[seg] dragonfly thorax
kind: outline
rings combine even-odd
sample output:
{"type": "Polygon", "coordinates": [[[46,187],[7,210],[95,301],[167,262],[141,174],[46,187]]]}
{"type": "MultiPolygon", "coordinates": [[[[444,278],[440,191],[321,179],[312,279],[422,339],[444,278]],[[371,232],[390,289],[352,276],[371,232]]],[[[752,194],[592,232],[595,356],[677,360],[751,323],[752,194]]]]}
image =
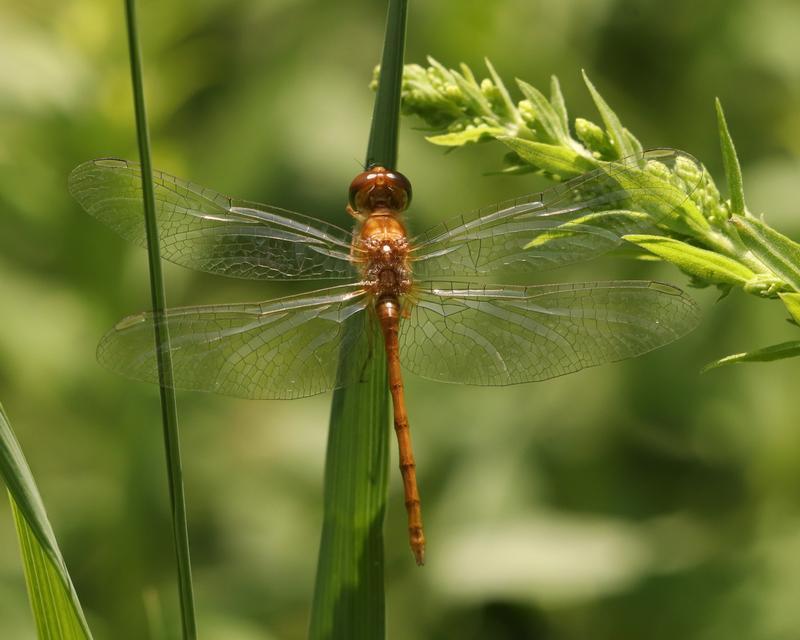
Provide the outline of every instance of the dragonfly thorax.
{"type": "Polygon", "coordinates": [[[363,279],[367,288],[378,297],[386,295],[399,296],[407,292],[411,286],[411,272],[408,262],[409,245],[403,223],[393,216],[373,214],[364,223],[357,238],[357,253],[362,256],[363,279]]]}

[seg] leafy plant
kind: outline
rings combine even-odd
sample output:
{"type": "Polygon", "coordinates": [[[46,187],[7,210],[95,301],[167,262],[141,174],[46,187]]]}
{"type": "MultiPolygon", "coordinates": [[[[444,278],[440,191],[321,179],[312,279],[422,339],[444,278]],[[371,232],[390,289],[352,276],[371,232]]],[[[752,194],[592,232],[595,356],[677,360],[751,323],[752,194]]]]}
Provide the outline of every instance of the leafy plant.
{"type": "MultiPolygon", "coordinates": [[[[405,66],[402,96],[402,113],[420,117],[429,129],[428,142],[448,149],[496,140],[508,147],[501,172],[515,175],[534,172],[559,182],[640,152],[643,144],[626,128],[584,72],[583,79],[599,113],[602,124],[578,117],[571,124],[557,77],[552,77],[549,97],[523,80],[516,81],[523,98],[515,102],[493,65],[487,60],[488,77],[478,80],[470,68],[463,64],[457,69],[449,69],[429,57],[427,68],[414,64],[405,66]]],[[[795,326],[800,322],[800,244],[782,234],[747,209],[738,157],[719,100],[716,104],[720,139],[730,198],[723,199],[712,177],[700,163],[685,159],[671,167],[654,163],[644,169],[653,183],[673,185],[688,195],[686,204],[677,208],[674,216],[651,217],[652,228],[646,233],[629,233],[622,238],[638,248],[638,256],[669,261],[691,277],[694,287],[717,286],[726,295],[733,286],[758,297],[782,300],[795,326]]],[[[710,364],[706,369],[737,362],[776,360],[800,355],[800,340],[722,358],[710,364]]],[[[620,211],[617,221],[636,212],[620,211]]]]}

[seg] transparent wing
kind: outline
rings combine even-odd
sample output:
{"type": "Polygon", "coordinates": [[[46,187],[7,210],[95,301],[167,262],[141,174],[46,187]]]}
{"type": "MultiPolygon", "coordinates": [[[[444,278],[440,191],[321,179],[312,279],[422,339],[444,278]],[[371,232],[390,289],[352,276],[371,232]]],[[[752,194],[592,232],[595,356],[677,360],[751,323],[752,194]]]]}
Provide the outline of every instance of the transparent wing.
{"type": "MultiPolygon", "coordinates": [[[[309,217],[271,206],[238,201],[156,170],[153,179],[162,257],[183,266],[224,276],[252,279],[298,279],[353,278],[357,272],[349,260],[351,233],[309,217]]],[[[69,176],[69,191],[86,211],[109,226],[122,236],[142,246],[146,245],[142,199],[141,169],[137,163],[111,158],[90,161],[78,166],[69,176]]]]}
{"type": "MultiPolygon", "coordinates": [[[[367,305],[367,295],[356,285],[321,290],[302,296],[294,296],[258,304],[237,304],[188,307],[168,310],[164,320],[170,334],[175,387],[256,399],[288,399],[314,395],[357,380],[359,370],[337,371],[338,356],[341,349],[357,352],[364,362],[369,355],[370,335],[364,326],[370,315],[362,312],[367,305]]],[[[102,339],[98,347],[98,360],[111,370],[132,378],[158,384],[153,313],[142,313],[123,320],[102,339]]]]}
{"type": "Polygon", "coordinates": [[[548,379],[600,364],[637,356],[674,341],[695,327],[699,318],[696,304],[678,289],[661,283],[641,281],[617,281],[613,282],[516,287],[454,288],[452,284],[426,283],[408,309],[409,316],[401,323],[401,362],[411,371],[425,377],[441,381],[482,385],[506,385],[548,379]]]}
{"type": "Polygon", "coordinates": [[[482,276],[502,269],[527,272],[557,267],[589,259],[613,249],[624,234],[637,232],[662,222],[683,207],[697,207],[690,197],[704,177],[697,160],[685,153],[670,149],[656,149],[613,163],[540,193],[497,204],[439,225],[412,241],[414,276],[421,279],[482,276]]]}

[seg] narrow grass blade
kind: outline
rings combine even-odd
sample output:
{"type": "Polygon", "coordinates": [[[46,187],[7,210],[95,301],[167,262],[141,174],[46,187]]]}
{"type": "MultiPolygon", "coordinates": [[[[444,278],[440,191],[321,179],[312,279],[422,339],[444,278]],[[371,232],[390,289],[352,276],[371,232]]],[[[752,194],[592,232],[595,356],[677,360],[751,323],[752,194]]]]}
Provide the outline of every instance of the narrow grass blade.
{"type": "Polygon", "coordinates": [[[0,474],[7,487],[19,540],[24,567],[29,598],[40,640],[88,640],[92,638],[79,601],[62,557],[33,477],[3,409],[0,404],[0,474]]]}
{"type": "MultiPolygon", "coordinates": [[[[332,405],[325,474],[324,515],[309,636],[315,640],[364,640],[385,637],[383,522],[386,506],[389,448],[389,414],[385,354],[377,348],[365,374],[364,382],[335,393],[332,405]]],[[[345,358],[341,366],[358,366],[345,358]]]]}
{"type": "MultiPolygon", "coordinates": [[[[312,640],[371,640],[385,637],[385,614],[383,524],[386,506],[389,447],[389,400],[385,356],[378,327],[370,324],[375,350],[360,383],[334,391],[326,459],[324,517],[309,635],[312,640]]],[[[379,165],[395,169],[397,158],[397,141],[407,6],[407,0],[389,0],[385,42],[366,159],[366,166],[379,165]]],[[[347,353],[342,353],[340,367],[358,366],[347,353]]],[[[365,330],[364,326],[354,325],[351,330],[365,330]]]]}
{"type": "Polygon", "coordinates": [[[164,314],[166,305],[159,250],[158,229],[156,220],[149,138],[144,96],[135,4],[135,0],[126,0],[125,5],[138,144],[141,166],[148,255],[153,310],[157,320],[154,324],[159,374],[163,429],[166,453],[174,539],[177,560],[178,580],[183,636],[184,640],[193,640],[196,636],[196,629],[186,513],[175,395],[172,386],[172,368],[169,337],[166,324],[158,321],[164,314]]]}
{"type": "Polygon", "coordinates": [[[376,96],[366,158],[366,166],[381,165],[388,168],[395,168],[397,160],[397,148],[405,39],[405,29],[408,0],[389,0],[384,46],[380,70],[381,69],[376,96]]]}

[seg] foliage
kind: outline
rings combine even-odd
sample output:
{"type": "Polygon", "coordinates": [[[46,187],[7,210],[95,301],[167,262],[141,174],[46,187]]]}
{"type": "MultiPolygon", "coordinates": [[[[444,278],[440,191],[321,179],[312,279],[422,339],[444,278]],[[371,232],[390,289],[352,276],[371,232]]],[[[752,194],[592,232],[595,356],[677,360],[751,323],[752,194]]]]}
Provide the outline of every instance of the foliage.
{"type": "MultiPolygon", "coordinates": [[[[506,86],[490,62],[485,60],[489,75],[479,81],[469,67],[462,64],[459,69],[449,69],[430,57],[428,67],[412,64],[405,67],[402,98],[403,114],[420,117],[431,130],[426,139],[433,144],[451,148],[497,140],[509,148],[502,172],[516,175],[535,172],[555,181],[565,180],[606,164],[633,156],[643,150],[640,141],[626,128],[584,72],[583,79],[600,116],[603,126],[585,118],[576,118],[571,129],[565,102],[558,79],[552,76],[549,97],[522,79],[516,82],[524,98],[514,103],[506,86]]],[[[734,285],[757,297],[778,299],[779,294],[800,292],[800,245],[753,215],[746,209],[740,165],[719,99],[716,103],[720,141],[731,198],[723,199],[712,177],[701,164],[685,160],[669,170],[662,165],[649,169],[654,178],[669,183],[685,192],[696,207],[677,207],[676,218],[652,219],[658,234],[627,234],[624,239],[657,257],[672,263],[691,277],[694,287],[718,286],[725,295],[734,285]],[[700,185],[690,190],[687,185],[700,185]]],[[[766,359],[761,351],[724,358],[713,365],[766,359]]],[[[778,345],[766,349],[771,360],[797,356],[797,350],[778,345]]],[[[621,217],[635,212],[620,212],[621,217]]]]}

